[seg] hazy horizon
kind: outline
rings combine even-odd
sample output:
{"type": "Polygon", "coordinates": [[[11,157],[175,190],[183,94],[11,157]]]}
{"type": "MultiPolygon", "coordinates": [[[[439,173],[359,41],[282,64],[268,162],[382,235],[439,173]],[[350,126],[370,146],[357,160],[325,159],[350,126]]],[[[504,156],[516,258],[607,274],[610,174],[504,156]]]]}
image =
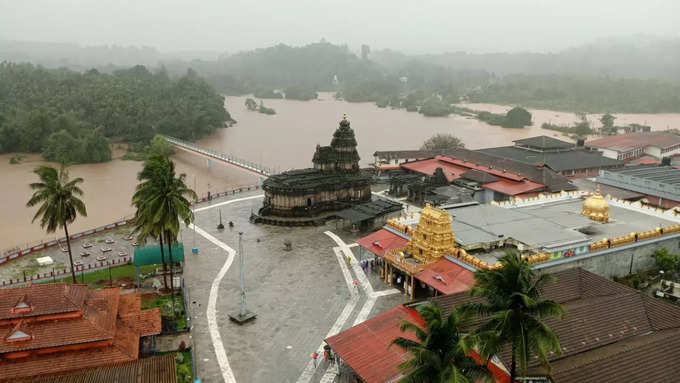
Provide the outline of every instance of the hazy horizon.
{"type": "Polygon", "coordinates": [[[365,3],[355,3],[336,0],[275,2],[271,1],[223,3],[210,0],[193,6],[177,0],[120,1],[113,3],[99,3],[83,0],[39,0],[21,3],[0,0],[0,40],[63,43],[91,46],[109,45],[151,47],[161,52],[235,52],[283,44],[299,46],[324,39],[335,44],[346,44],[356,51],[361,44],[368,44],[372,50],[391,49],[410,54],[428,54],[459,51],[474,53],[503,52],[553,52],[614,37],[640,35],[668,38],[680,38],[677,25],[680,3],[672,0],[626,1],[601,0],[597,1],[519,0],[435,1],[394,5],[395,1],[375,0],[365,3]]]}

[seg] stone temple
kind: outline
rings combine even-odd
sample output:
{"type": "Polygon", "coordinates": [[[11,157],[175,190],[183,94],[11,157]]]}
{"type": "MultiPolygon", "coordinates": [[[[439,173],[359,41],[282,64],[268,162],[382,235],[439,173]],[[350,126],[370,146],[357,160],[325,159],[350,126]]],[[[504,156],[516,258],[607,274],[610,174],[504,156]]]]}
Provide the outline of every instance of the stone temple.
{"type": "Polygon", "coordinates": [[[326,218],[332,217],[334,212],[371,200],[371,176],[361,171],[359,167],[359,156],[356,149],[357,143],[354,133],[345,115],[334,133],[330,146],[317,146],[312,158],[313,168],[293,170],[274,175],[265,180],[262,187],[265,193],[263,205],[257,214],[253,214],[251,219],[255,222],[284,225],[307,225],[322,224],[326,218]]]}

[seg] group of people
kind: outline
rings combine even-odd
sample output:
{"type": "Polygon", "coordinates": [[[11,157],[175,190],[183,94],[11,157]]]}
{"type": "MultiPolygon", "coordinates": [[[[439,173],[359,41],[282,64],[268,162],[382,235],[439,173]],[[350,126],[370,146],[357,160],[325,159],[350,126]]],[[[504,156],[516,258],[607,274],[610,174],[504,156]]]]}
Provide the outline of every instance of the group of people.
{"type": "Polygon", "coordinates": [[[372,258],[374,259],[370,259],[362,260],[360,263],[363,270],[366,271],[370,268],[372,270],[374,270],[374,267],[377,267],[377,271],[379,271],[382,264],[384,262],[382,258],[372,258]]]}

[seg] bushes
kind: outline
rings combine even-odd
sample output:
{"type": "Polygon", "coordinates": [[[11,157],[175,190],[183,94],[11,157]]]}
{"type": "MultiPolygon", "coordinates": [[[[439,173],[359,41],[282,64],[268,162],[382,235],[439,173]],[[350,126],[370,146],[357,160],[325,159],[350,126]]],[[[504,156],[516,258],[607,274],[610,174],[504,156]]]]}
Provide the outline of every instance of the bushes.
{"type": "Polygon", "coordinates": [[[676,254],[671,254],[666,248],[662,248],[656,250],[651,256],[655,258],[656,262],[660,269],[669,272],[676,272],[680,271],[680,255],[676,254]]]}

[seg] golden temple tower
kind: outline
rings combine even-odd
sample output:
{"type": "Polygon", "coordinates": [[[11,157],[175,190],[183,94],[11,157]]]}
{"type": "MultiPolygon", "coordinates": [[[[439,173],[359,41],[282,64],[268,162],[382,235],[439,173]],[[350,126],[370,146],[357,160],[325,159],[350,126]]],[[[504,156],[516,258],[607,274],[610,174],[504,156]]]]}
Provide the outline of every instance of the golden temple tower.
{"type": "Polygon", "coordinates": [[[595,193],[589,197],[584,200],[583,207],[581,213],[584,216],[588,217],[592,220],[604,223],[608,222],[609,218],[609,214],[610,208],[608,203],[600,193],[600,186],[598,185],[595,193]]]}
{"type": "Polygon", "coordinates": [[[420,213],[420,219],[416,227],[411,235],[411,239],[405,251],[412,255],[423,263],[431,263],[437,261],[446,254],[453,254],[455,246],[454,242],[455,238],[451,225],[451,216],[444,210],[433,208],[428,203],[420,213]]]}

